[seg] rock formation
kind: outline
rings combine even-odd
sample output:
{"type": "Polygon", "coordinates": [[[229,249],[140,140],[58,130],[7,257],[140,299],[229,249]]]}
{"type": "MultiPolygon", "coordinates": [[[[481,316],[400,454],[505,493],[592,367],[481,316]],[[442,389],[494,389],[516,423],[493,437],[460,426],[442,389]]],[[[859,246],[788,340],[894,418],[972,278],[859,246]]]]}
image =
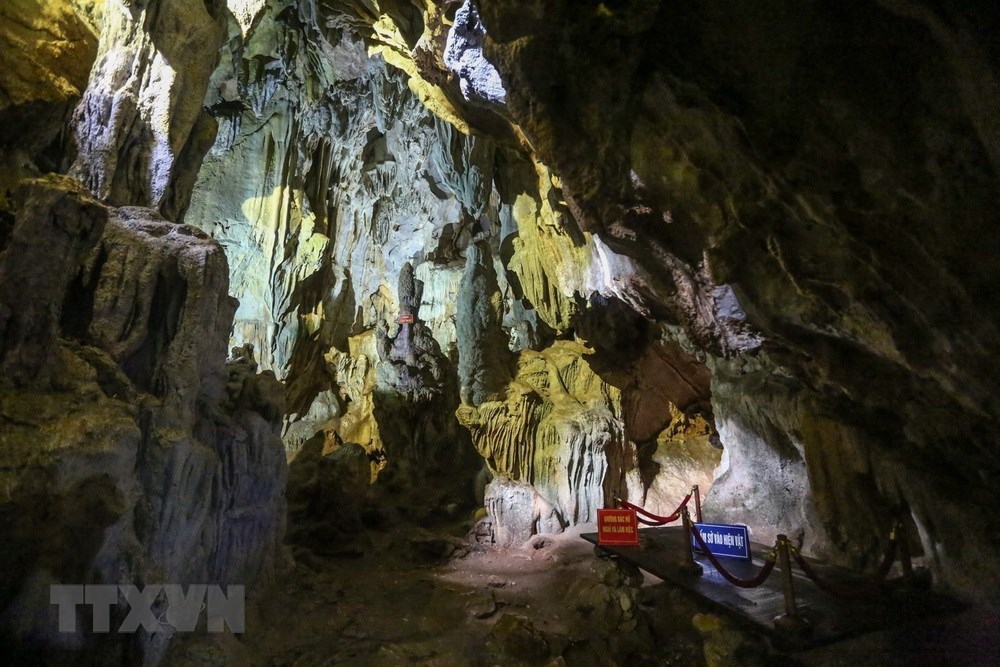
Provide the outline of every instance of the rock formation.
{"type": "MultiPolygon", "coordinates": [[[[384,449],[390,466],[403,468],[420,478],[436,473],[461,480],[471,453],[466,438],[459,432],[449,407],[455,404],[456,385],[453,371],[426,323],[418,316],[424,283],[414,279],[412,264],[406,263],[400,271],[398,289],[400,307],[396,334],[391,336],[383,323],[376,332],[379,360],[376,375],[373,415],[378,423],[384,449]]],[[[472,488],[467,478],[466,488],[472,488]]]]}
{"type": "Polygon", "coordinates": [[[97,61],[73,122],[78,156],[71,172],[108,204],[148,206],[172,214],[186,198],[193,176],[189,171],[196,168],[208,147],[205,136],[211,119],[202,109],[206,89],[226,34],[219,3],[205,3],[198,0],[155,0],[145,3],[128,3],[104,13],[97,61]]]}
{"type": "MultiPolygon", "coordinates": [[[[470,429],[477,449],[498,478],[492,482],[488,497],[492,499],[494,521],[502,521],[514,508],[499,509],[506,505],[520,505],[525,494],[532,499],[533,490],[518,490],[509,480],[530,484],[554,509],[554,517],[541,525],[560,530],[562,526],[596,520],[596,510],[605,506],[616,495],[625,497],[625,474],[636,467],[636,447],[625,439],[621,411],[620,391],[602,381],[588,366],[583,357],[586,351],[578,344],[559,342],[542,352],[524,351],[518,356],[516,377],[505,389],[505,394],[475,406],[464,404],[459,409],[459,420],[470,429]],[[501,486],[513,489],[511,493],[502,493],[501,486]]],[[[523,511],[539,503],[533,499],[523,511]]]]}
{"type": "MultiPolygon", "coordinates": [[[[234,306],[227,292],[229,271],[221,247],[197,229],[167,222],[148,209],[106,209],[72,180],[54,176],[27,182],[13,199],[14,225],[0,247],[0,327],[3,349],[2,411],[4,496],[0,501],[0,519],[5,527],[4,560],[11,565],[2,579],[3,639],[11,642],[44,661],[64,650],[96,651],[110,660],[133,654],[155,663],[173,631],[116,635],[92,634],[82,611],[75,633],[58,633],[48,598],[49,583],[210,583],[250,585],[270,578],[280,563],[284,525],[284,456],[279,434],[282,406],[273,402],[275,379],[240,372],[241,381],[226,383],[225,346],[234,306]]],[[[113,618],[123,619],[124,607],[114,607],[113,618]]]]}
{"type": "MultiPolygon", "coordinates": [[[[477,471],[495,543],[510,545],[593,518],[615,494],[669,512],[693,483],[712,487],[704,505],[709,518],[747,523],[760,542],[779,532],[802,536],[804,551],[858,567],[869,564],[894,517],[941,583],[972,594],[990,594],[999,563],[994,546],[1000,416],[996,227],[1000,150],[996,18],[990,3],[871,0],[835,12],[819,3],[442,1],[190,0],[11,0],[0,12],[0,118],[0,298],[0,429],[6,493],[0,505],[12,567],[0,586],[3,609],[32,605],[48,580],[249,582],[266,580],[278,564],[284,525],[285,456],[298,457],[292,481],[293,516],[323,541],[353,529],[368,500],[422,497],[423,509],[472,502],[477,471]]],[[[168,638],[140,636],[132,648],[82,635],[62,642],[110,652],[141,650],[154,661],[168,638]]],[[[0,610],[9,638],[33,633],[0,610]]]]}
{"type": "Polygon", "coordinates": [[[510,380],[509,364],[511,356],[501,326],[503,319],[503,304],[489,246],[485,243],[476,243],[468,247],[465,271],[460,287],[456,323],[459,352],[458,370],[461,386],[462,402],[477,406],[481,404],[491,395],[501,391],[510,380]]]}
{"type": "Polygon", "coordinates": [[[484,51],[505,82],[507,109],[541,159],[559,174],[567,204],[582,227],[637,262],[654,290],[647,307],[666,306],[694,344],[711,355],[714,417],[730,460],[708,508],[766,533],[785,515],[840,556],[856,555],[885,531],[892,515],[902,511],[940,574],[953,584],[968,586],[989,548],[964,526],[994,524],[982,508],[991,506],[997,412],[995,332],[996,225],[996,126],[982,106],[999,81],[990,37],[996,18],[983,2],[945,9],[915,0],[865,3],[844,20],[817,6],[755,8],[725,4],[626,3],[616,7],[551,2],[527,12],[521,2],[482,3],[481,18],[487,33],[484,51]]]}
{"type": "Polygon", "coordinates": [[[79,100],[87,85],[89,72],[98,50],[98,41],[93,27],[71,0],[11,0],[0,7],[0,53],[4,66],[0,72],[0,121],[5,129],[0,145],[3,167],[0,171],[0,185],[7,189],[11,184],[6,172],[22,170],[26,163],[36,160],[48,169],[59,169],[59,150],[50,150],[65,130],[65,118],[79,100]]]}

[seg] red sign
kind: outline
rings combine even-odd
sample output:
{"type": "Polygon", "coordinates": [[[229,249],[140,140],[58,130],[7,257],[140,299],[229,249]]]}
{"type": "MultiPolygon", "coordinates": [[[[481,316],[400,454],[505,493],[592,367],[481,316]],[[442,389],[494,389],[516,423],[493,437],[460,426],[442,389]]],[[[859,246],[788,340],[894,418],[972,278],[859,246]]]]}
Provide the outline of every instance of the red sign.
{"type": "Polygon", "coordinates": [[[412,324],[414,321],[414,316],[411,314],[402,314],[397,317],[397,322],[401,324],[412,324]]]}
{"type": "Polygon", "coordinates": [[[638,534],[638,524],[635,510],[626,509],[598,509],[598,544],[603,545],[614,545],[635,546],[639,545],[638,534]]]}

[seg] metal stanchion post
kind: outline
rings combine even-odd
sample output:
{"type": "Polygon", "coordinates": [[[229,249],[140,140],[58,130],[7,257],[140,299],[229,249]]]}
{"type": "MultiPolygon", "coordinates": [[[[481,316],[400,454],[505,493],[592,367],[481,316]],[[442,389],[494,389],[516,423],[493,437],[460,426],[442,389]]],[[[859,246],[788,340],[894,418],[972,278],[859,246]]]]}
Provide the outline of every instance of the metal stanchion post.
{"type": "Polygon", "coordinates": [[[781,570],[781,576],[785,607],[785,613],[775,618],[774,623],[776,628],[785,632],[796,634],[803,634],[809,630],[809,623],[799,614],[795,598],[790,558],[790,542],[785,534],[778,534],[777,539],[778,564],[781,570]]]}
{"type": "Polygon", "coordinates": [[[932,582],[931,579],[930,571],[925,568],[920,568],[914,570],[906,532],[901,521],[897,521],[893,529],[893,533],[898,543],[898,552],[904,581],[906,585],[912,588],[926,589],[930,588],[932,582]]]}
{"type": "Polygon", "coordinates": [[[684,558],[679,567],[682,573],[701,575],[703,572],[702,566],[695,561],[693,552],[694,548],[692,541],[692,525],[689,512],[686,505],[682,509],[682,514],[684,538],[684,558]]]}
{"type": "Polygon", "coordinates": [[[908,541],[900,523],[898,521],[894,526],[890,537],[896,539],[898,543],[899,555],[902,572],[904,578],[908,583],[912,583],[914,575],[908,541]]]}
{"type": "Polygon", "coordinates": [[[703,519],[702,512],[700,494],[699,486],[695,484],[692,488],[692,493],[694,498],[695,504],[695,515],[697,523],[701,523],[703,519]]]}

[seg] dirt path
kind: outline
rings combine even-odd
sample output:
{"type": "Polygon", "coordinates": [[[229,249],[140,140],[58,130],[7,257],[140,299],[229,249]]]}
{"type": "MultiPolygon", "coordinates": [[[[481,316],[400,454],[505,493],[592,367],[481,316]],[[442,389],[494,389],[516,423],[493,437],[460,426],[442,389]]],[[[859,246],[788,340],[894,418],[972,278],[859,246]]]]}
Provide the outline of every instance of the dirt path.
{"type": "Polygon", "coordinates": [[[206,664],[281,665],[422,665],[435,666],[517,664],[703,664],[701,640],[689,621],[698,608],[670,593],[662,583],[595,557],[592,546],[573,533],[551,538],[538,538],[520,549],[459,549],[449,558],[440,558],[440,552],[457,546],[461,540],[433,535],[419,529],[379,536],[365,547],[345,549],[343,557],[299,555],[295,569],[283,577],[260,605],[248,604],[247,632],[239,639],[231,635],[214,635],[177,641],[167,660],[168,665],[206,664]]]}
{"type": "Polygon", "coordinates": [[[176,640],[164,664],[312,667],[322,665],[472,667],[492,665],[671,665],[699,667],[797,665],[812,667],[933,664],[979,665],[984,655],[996,656],[997,615],[974,610],[894,634],[872,634],[793,656],[775,654],[761,638],[736,628],[729,621],[709,613],[683,591],[613,561],[596,558],[591,545],[578,537],[581,528],[557,537],[537,537],[520,549],[469,548],[462,525],[433,532],[413,527],[365,533],[359,540],[326,551],[324,555],[298,549],[295,564],[260,601],[247,604],[247,631],[238,638],[230,634],[186,637],[176,640]]]}

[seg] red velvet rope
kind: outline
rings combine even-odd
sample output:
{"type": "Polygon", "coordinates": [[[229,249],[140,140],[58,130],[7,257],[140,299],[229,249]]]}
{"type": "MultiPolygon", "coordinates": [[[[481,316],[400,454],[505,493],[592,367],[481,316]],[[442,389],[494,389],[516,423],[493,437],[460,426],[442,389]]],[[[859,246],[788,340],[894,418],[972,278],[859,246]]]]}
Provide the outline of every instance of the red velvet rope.
{"type": "Polygon", "coordinates": [[[680,518],[682,510],[687,504],[692,496],[690,492],[681,502],[673,514],[665,517],[653,514],[638,506],[621,499],[617,499],[620,504],[625,508],[635,511],[639,515],[646,516],[649,520],[637,516],[638,520],[645,525],[658,526],[673,522],[680,518]]]}
{"type": "Polygon", "coordinates": [[[748,579],[741,579],[729,573],[710,551],[699,532],[696,526],[692,525],[691,530],[700,548],[721,576],[735,586],[743,588],[754,588],[763,584],[766,580],[775,566],[776,561],[775,556],[772,552],[756,575],[748,579]]]}
{"type": "Polygon", "coordinates": [[[894,537],[890,542],[882,562],[869,580],[860,586],[850,589],[841,589],[821,578],[803,557],[799,554],[797,550],[793,552],[794,558],[802,570],[814,583],[820,590],[834,597],[849,599],[865,597],[876,593],[883,584],[894,562],[898,544],[894,537]]]}

